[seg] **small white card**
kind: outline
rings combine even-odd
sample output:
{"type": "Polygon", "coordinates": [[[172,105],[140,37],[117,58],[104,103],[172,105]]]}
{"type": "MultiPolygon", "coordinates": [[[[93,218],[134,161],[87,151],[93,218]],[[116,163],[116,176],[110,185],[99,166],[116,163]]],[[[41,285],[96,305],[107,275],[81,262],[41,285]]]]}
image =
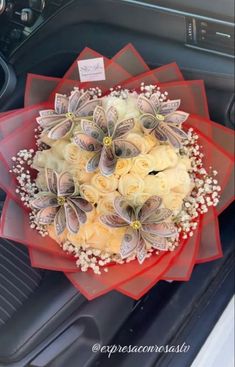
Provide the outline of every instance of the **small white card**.
{"type": "Polygon", "coordinates": [[[98,57],[100,58],[95,58],[83,60],[79,60],[78,63],[78,67],[79,71],[80,79],[81,82],[85,82],[98,81],[105,80],[105,74],[104,61],[103,57],[98,57]]]}

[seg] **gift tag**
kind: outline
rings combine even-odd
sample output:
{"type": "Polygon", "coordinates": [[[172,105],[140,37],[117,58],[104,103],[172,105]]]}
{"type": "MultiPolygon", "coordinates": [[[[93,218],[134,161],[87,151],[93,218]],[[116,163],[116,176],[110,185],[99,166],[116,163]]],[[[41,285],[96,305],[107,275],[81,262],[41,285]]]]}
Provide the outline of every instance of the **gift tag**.
{"type": "Polygon", "coordinates": [[[80,79],[81,82],[85,82],[98,81],[105,80],[105,74],[104,61],[103,57],[98,57],[100,58],[95,58],[83,60],[79,60],[78,63],[78,67],[79,71],[80,79]]]}

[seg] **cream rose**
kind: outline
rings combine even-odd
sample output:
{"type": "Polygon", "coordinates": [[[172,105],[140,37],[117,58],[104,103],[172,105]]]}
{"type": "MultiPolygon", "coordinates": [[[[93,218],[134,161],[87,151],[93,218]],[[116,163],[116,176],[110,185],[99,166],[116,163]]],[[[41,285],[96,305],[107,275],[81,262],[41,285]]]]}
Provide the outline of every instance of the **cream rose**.
{"type": "Polygon", "coordinates": [[[100,195],[98,189],[91,185],[87,184],[82,184],[79,189],[82,196],[91,203],[94,204],[96,204],[98,202],[100,195]]]}
{"type": "Polygon", "coordinates": [[[115,228],[110,235],[107,244],[108,244],[107,249],[109,251],[117,254],[120,253],[120,247],[124,236],[126,231],[126,227],[121,227],[123,228],[115,228]]]}
{"type": "Polygon", "coordinates": [[[83,157],[83,153],[85,153],[86,152],[82,152],[80,148],[76,145],[72,143],[68,144],[67,144],[64,150],[64,159],[70,164],[79,164],[83,157]]]}
{"type": "Polygon", "coordinates": [[[157,140],[153,134],[149,133],[144,133],[144,137],[147,148],[147,153],[153,149],[155,147],[159,145],[159,141],[157,140]]]}
{"type": "Polygon", "coordinates": [[[132,159],[118,159],[115,170],[115,174],[119,176],[120,176],[129,172],[132,166],[132,159]]]}
{"type": "Polygon", "coordinates": [[[106,195],[99,199],[98,204],[96,210],[98,215],[109,214],[114,212],[114,208],[113,204],[116,197],[121,195],[116,191],[113,192],[108,195],[106,195]]]}
{"type": "Polygon", "coordinates": [[[137,133],[131,132],[125,137],[125,141],[126,140],[134,144],[140,151],[143,154],[147,153],[148,149],[149,151],[149,146],[147,141],[145,139],[143,134],[141,133],[137,133]]]}
{"type": "Polygon", "coordinates": [[[189,175],[185,168],[182,168],[181,165],[177,165],[175,168],[167,170],[164,172],[167,177],[171,191],[182,194],[185,196],[192,190],[192,183],[189,175]]]}
{"type": "Polygon", "coordinates": [[[144,182],[145,185],[144,192],[149,194],[152,195],[158,195],[160,196],[168,194],[170,190],[170,188],[167,176],[166,177],[165,172],[161,172],[156,175],[149,175],[145,177],[144,182]]]}
{"type": "Polygon", "coordinates": [[[103,193],[103,194],[112,192],[116,190],[118,186],[118,180],[116,176],[115,175],[109,176],[108,177],[104,176],[100,173],[98,173],[94,175],[91,180],[91,184],[101,193],[103,193]]]}
{"type": "Polygon", "coordinates": [[[130,173],[123,175],[120,179],[118,185],[118,189],[121,194],[122,195],[128,197],[142,193],[144,189],[144,182],[142,178],[139,175],[135,174],[130,173]]]}
{"type": "Polygon", "coordinates": [[[91,180],[91,179],[94,175],[94,173],[89,173],[85,171],[87,170],[80,168],[76,168],[76,164],[75,166],[73,165],[68,167],[68,171],[71,172],[72,175],[76,184],[78,185],[85,184],[89,184],[91,180]]]}
{"type": "Polygon", "coordinates": [[[143,193],[134,194],[129,197],[130,199],[131,204],[135,206],[142,206],[145,202],[151,195],[151,194],[145,192],[141,192],[143,193]]]}
{"type": "Polygon", "coordinates": [[[87,222],[81,226],[78,233],[76,234],[71,234],[69,231],[67,237],[70,242],[75,246],[81,247],[79,246],[81,246],[85,248],[89,246],[89,244],[92,240],[93,235],[94,237],[95,229],[93,223],[89,222],[87,222]]]}
{"type": "Polygon", "coordinates": [[[182,207],[183,201],[183,197],[181,194],[177,193],[176,193],[171,192],[166,195],[163,196],[163,203],[165,207],[171,210],[172,210],[175,215],[179,213],[182,207]]]}
{"type": "Polygon", "coordinates": [[[36,169],[37,170],[39,170],[46,167],[55,170],[56,172],[60,172],[65,168],[66,168],[64,160],[60,159],[54,154],[53,153],[51,149],[47,150],[41,151],[39,151],[36,153],[34,158],[33,161],[32,167],[36,169]]]}
{"type": "Polygon", "coordinates": [[[97,220],[93,225],[93,234],[89,241],[90,244],[92,244],[92,247],[97,248],[103,251],[110,251],[109,247],[109,243],[111,236],[109,229],[109,228],[99,221],[99,218],[97,218],[97,220]]]}
{"type": "Polygon", "coordinates": [[[140,154],[140,155],[134,158],[133,157],[133,162],[131,170],[131,173],[135,173],[141,176],[145,176],[150,172],[153,170],[154,165],[154,161],[152,156],[148,154],[140,154]]]}
{"type": "Polygon", "coordinates": [[[37,187],[42,191],[47,191],[47,185],[46,181],[45,172],[42,168],[38,173],[35,181],[37,187]]]}
{"type": "Polygon", "coordinates": [[[178,161],[178,157],[176,153],[172,147],[167,145],[159,145],[151,150],[150,153],[152,156],[154,160],[154,170],[159,171],[160,171],[176,166],[176,165],[178,161]]]}

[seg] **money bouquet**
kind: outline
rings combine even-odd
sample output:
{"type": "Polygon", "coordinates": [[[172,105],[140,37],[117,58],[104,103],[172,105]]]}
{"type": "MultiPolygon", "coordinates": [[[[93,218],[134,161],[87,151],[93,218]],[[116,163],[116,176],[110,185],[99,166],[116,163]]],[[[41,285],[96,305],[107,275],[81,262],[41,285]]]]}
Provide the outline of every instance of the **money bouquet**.
{"type": "Polygon", "coordinates": [[[32,75],[28,76],[25,95],[25,108],[0,115],[1,144],[0,148],[1,186],[7,193],[1,220],[1,236],[28,245],[32,266],[64,272],[71,281],[89,300],[115,289],[137,300],[160,280],[188,280],[196,263],[209,261],[222,256],[217,217],[229,204],[233,198],[233,136],[232,131],[209,120],[203,81],[185,81],[177,65],[173,63],[151,71],[132,45],[128,45],[110,60],[86,47],[61,79],[32,75]]]}

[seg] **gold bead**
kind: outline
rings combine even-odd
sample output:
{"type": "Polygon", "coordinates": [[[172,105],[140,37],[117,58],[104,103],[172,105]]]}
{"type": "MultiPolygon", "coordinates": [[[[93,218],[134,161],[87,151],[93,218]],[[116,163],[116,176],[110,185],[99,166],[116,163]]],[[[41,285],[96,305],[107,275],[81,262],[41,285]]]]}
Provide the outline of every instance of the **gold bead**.
{"type": "Polygon", "coordinates": [[[66,118],[72,120],[76,117],[75,116],[72,112],[69,112],[65,114],[66,118]]]}
{"type": "Polygon", "coordinates": [[[58,205],[62,205],[60,206],[64,205],[66,200],[65,197],[61,196],[59,196],[58,198],[57,196],[57,201],[58,205]]]}
{"type": "Polygon", "coordinates": [[[164,121],[165,118],[164,115],[161,114],[157,114],[156,117],[159,121],[164,121]]]}
{"type": "Polygon", "coordinates": [[[132,222],[131,222],[130,226],[135,230],[137,230],[141,228],[141,222],[137,220],[132,222]]]}
{"type": "Polygon", "coordinates": [[[103,138],[103,142],[104,146],[107,146],[108,147],[112,145],[112,138],[108,136],[107,136],[103,138]]]}

